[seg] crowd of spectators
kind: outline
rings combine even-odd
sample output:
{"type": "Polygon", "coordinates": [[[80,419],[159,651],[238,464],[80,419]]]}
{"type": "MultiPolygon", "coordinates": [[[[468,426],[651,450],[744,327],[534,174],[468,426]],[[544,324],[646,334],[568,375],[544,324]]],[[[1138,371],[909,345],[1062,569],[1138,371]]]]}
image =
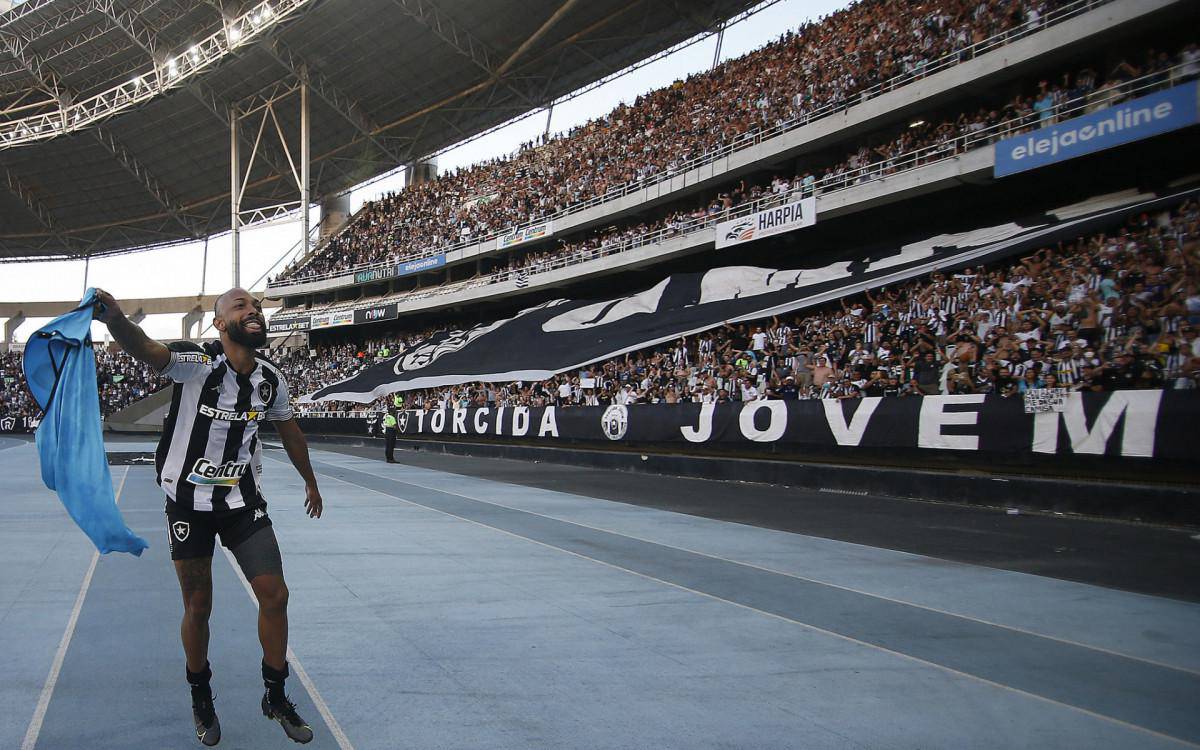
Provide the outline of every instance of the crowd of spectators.
{"type": "Polygon", "coordinates": [[[280,274],[282,279],[299,280],[371,263],[419,256],[449,244],[486,237],[558,212],[622,186],[678,172],[686,164],[759,131],[805,121],[816,111],[847,106],[880,83],[906,75],[919,75],[935,60],[964,53],[972,44],[1024,25],[1035,27],[1066,0],[864,0],[789,33],[763,48],[647,94],[565,134],[525,144],[514,156],[488,161],[411,186],[365,206],[319,255],[280,274]]]}
{"type": "Polygon", "coordinates": [[[707,223],[725,220],[731,210],[747,203],[758,203],[756,211],[798,196],[808,196],[888,176],[905,169],[923,165],[958,154],[966,147],[977,148],[1005,138],[1052,124],[1061,118],[1116,105],[1133,95],[1127,85],[1135,79],[1146,83],[1136,93],[1141,96],[1159,86],[1175,85],[1200,76],[1200,45],[1190,43],[1173,56],[1150,48],[1140,63],[1121,60],[1104,79],[1090,67],[1062,75],[1056,82],[1040,81],[1034,90],[1018,94],[1001,107],[980,109],[936,124],[920,121],[904,126],[894,138],[875,146],[865,145],[836,164],[821,169],[807,170],[790,178],[780,176],[747,185],[743,179],[735,188],[720,192],[692,210],[675,211],[655,221],[618,228],[613,227],[578,242],[560,244],[557,248],[514,255],[488,273],[491,283],[601,257],[688,232],[707,223]]]}
{"type": "MultiPolygon", "coordinates": [[[[1137,388],[1200,388],[1200,205],[1193,199],[1170,211],[1135,216],[1118,230],[1063,243],[993,266],[934,273],[927,277],[845,298],[837,303],[780,318],[727,326],[568,372],[542,382],[478,383],[403,393],[407,408],[435,409],[448,406],[587,405],[742,401],[769,398],[797,399],[975,393],[1017,396],[1037,387],[1097,391],[1137,388]]],[[[343,343],[281,351],[278,358],[296,396],[351,376],[428,338],[434,330],[414,330],[356,343],[343,343]]],[[[166,384],[149,368],[120,353],[97,350],[97,376],[102,412],[106,416],[166,384]]],[[[40,416],[22,380],[20,352],[0,353],[0,418],[40,416]]],[[[390,397],[369,405],[328,402],[300,405],[300,413],[379,410],[392,402],[390,397]]]]}
{"type": "MultiPolygon", "coordinates": [[[[404,393],[406,407],[427,409],[470,406],[605,405],[609,404],[743,401],[767,398],[800,399],[976,393],[1016,396],[1036,387],[1096,391],[1136,388],[1194,388],[1200,386],[1200,207],[1194,199],[1172,211],[1137,216],[1116,232],[1099,234],[1052,247],[988,268],[966,268],[868,292],[792,316],[721,328],[589,366],[537,383],[479,383],[404,393]]],[[[407,337],[300,352],[286,364],[290,376],[317,386],[352,375],[365,366],[398,353],[428,335],[416,331],[407,337]]],[[[366,405],[331,402],[301,406],[302,412],[380,410],[391,400],[366,405]]]]}
{"type": "MultiPolygon", "coordinates": [[[[164,386],[168,383],[156,374],[152,367],[139,362],[123,352],[110,352],[98,347],[95,351],[96,357],[97,381],[101,414],[105,418],[164,386]]],[[[19,420],[40,418],[41,410],[27,389],[22,368],[22,353],[15,351],[0,354],[0,420],[11,417],[19,420]]]]}
{"type": "Polygon", "coordinates": [[[573,243],[561,241],[556,247],[522,253],[517,250],[480,275],[485,283],[496,283],[645,246],[727,219],[733,209],[754,202],[753,210],[760,210],[796,197],[815,195],[890,176],[905,169],[918,167],[1025,132],[1050,125],[1060,119],[1118,104],[1129,97],[1145,95],[1159,86],[1175,85],[1200,76],[1200,46],[1192,42],[1173,55],[1149,48],[1140,61],[1121,60],[1103,77],[1087,66],[1053,81],[1043,80],[997,107],[984,108],[936,123],[921,121],[903,125],[876,145],[866,144],[835,163],[820,167],[810,164],[798,174],[745,181],[708,197],[693,209],[674,210],[655,220],[643,220],[636,224],[609,227],[573,243]],[[1131,90],[1131,80],[1139,82],[1136,90],[1131,90]]]}

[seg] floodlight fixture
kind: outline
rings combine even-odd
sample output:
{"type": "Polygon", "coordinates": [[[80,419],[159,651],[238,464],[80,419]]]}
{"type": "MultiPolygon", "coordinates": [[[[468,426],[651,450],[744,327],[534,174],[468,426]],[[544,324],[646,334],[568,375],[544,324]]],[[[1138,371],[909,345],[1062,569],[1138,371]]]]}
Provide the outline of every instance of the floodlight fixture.
{"type": "Polygon", "coordinates": [[[43,112],[0,123],[0,150],[48,138],[92,124],[177,86],[181,81],[215,65],[226,55],[270,30],[274,25],[294,15],[317,0],[273,0],[260,2],[241,15],[229,18],[208,37],[193,43],[174,57],[152,64],[151,69],[78,102],[58,101],[54,103],[55,111],[43,112]]]}

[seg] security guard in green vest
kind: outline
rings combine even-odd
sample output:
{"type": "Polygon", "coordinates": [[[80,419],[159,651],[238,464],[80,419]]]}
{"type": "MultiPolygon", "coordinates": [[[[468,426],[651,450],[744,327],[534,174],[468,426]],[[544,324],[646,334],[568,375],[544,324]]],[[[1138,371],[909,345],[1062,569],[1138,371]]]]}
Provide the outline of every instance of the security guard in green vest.
{"type": "Polygon", "coordinates": [[[394,458],[394,452],[398,430],[398,424],[396,414],[393,409],[389,409],[385,414],[383,420],[385,443],[385,455],[387,463],[398,463],[394,458]]]}

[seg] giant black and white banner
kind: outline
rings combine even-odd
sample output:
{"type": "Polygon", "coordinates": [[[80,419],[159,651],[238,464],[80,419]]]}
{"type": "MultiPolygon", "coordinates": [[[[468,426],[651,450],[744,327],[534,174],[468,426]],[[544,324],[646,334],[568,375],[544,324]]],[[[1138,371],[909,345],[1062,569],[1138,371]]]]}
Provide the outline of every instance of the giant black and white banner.
{"type": "Polygon", "coordinates": [[[979,395],[792,401],[768,400],[739,403],[611,406],[607,407],[479,408],[400,412],[398,426],[403,435],[504,439],[515,438],[549,443],[571,441],[700,444],[737,444],[776,443],[797,446],[925,449],[991,453],[1074,454],[1189,460],[1200,458],[1200,442],[1193,439],[1193,426],[1200,417],[1200,393],[1185,391],[1132,390],[1068,395],[1061,411],[1027,413],[1021,399],[979,395]]]}
{"type": "Polygon", "coordinates": [[[856,260],[838,260],[819,267],[783,270],[744,266],[722,267],[702,273],[672,275],[638,294],[604,300],[554,300],[524,310],[511,318],[462,330],[443,331],[404,350],[398,355],[303,397],[300,402],[338,400],[367,403],[392,392],[473,382],[536,381],[601,360],[713,328],[723,323],[760,319],[827,302],[867,289],[903,281],[938,269],[948,270],[1001,259],[1105,228],[1129,214],[1173,205],[1189,192],[1087,211],[1077,205],[1063,210],[1062,218],[1051,213],[1025,223],[1009,223],[956,234],[945,234],[897,247],[880,249],[856,260]]]}

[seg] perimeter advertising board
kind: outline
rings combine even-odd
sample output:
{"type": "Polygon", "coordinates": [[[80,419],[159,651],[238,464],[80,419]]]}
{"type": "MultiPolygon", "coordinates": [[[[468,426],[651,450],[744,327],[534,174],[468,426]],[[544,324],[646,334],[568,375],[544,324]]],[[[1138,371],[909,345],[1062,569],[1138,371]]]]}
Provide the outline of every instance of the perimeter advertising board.
{"type": "Polygon", "coordinates": [[[295,317],[291,316],[284,318],[276,316],[270,319],[268,323],[268,333],[283,333],[300,330],[308,330],[310,327],[310,316],[305,316],[295,317]]]}
{"type": "MultiPolygon", "coordinates": [[[[1108,393],[1069,393],[1058,408],[1030,413],[1020,399],[978,394],[910,398],[876,397],[798,401],[768,400],[719,404],[645,404],[592,407],[500,407],[398,412],[398,431],[405,436],[456,437],[503,442],[515,439],[551,444],[575,442],[741,446],[775,444],[819,448],[927,450],[981,455],[1108,456],[1113,458],[1193,461],[1200,457],[1200,443],[1191,438],[1200,409],[1200,395],[1194,391],[1127,390],[1108,393]]],[[[364,434],[367,418],[358,425],[348,423],[338,427],[364,434]]]]}
{"type": "Polygon", "coordinates": [[[553,235],[553,221],[549,221],[523,228],[497,238],[497,249],[504,249],[553,235]]]}
{"type": "Polygon", "coordinates": [[[354,274],[355,283],[367,283],[419,273],[441,267],[446,264],[446,255],[442,253],[436,255],[386,266],[359,271],[354,274]]]}
{"type": "Polygon", "coordinates": [[[340,326],[353,325],[355,321],[354,310],[343,310],[334,312],[311,315],[311,327],[313,330],[340,326]]]}
{"type": "Polygon", "coordinates": [[[1002,177],[1034,169],[1186,127],[1200,122],[1200,83],[1194,82],[1162,91],[995,143],[994,177],[1002,177]]]}
{"type": "Polygon", "coordinates": [[[716,226],[716,245],[718,249],[788,232],[815,224],[816,218],[816,197],[809,197],[769,209],[744,217],[721,223],[716,226]]]}
{"type": "Polygon", "coordinates": [[[371,323],[384,321],[393,320],[398,318],[398,303],[388,303],[390,304],[377,305],[369,307],[354,309],[353,314],[355,324],[371,323]]]}

